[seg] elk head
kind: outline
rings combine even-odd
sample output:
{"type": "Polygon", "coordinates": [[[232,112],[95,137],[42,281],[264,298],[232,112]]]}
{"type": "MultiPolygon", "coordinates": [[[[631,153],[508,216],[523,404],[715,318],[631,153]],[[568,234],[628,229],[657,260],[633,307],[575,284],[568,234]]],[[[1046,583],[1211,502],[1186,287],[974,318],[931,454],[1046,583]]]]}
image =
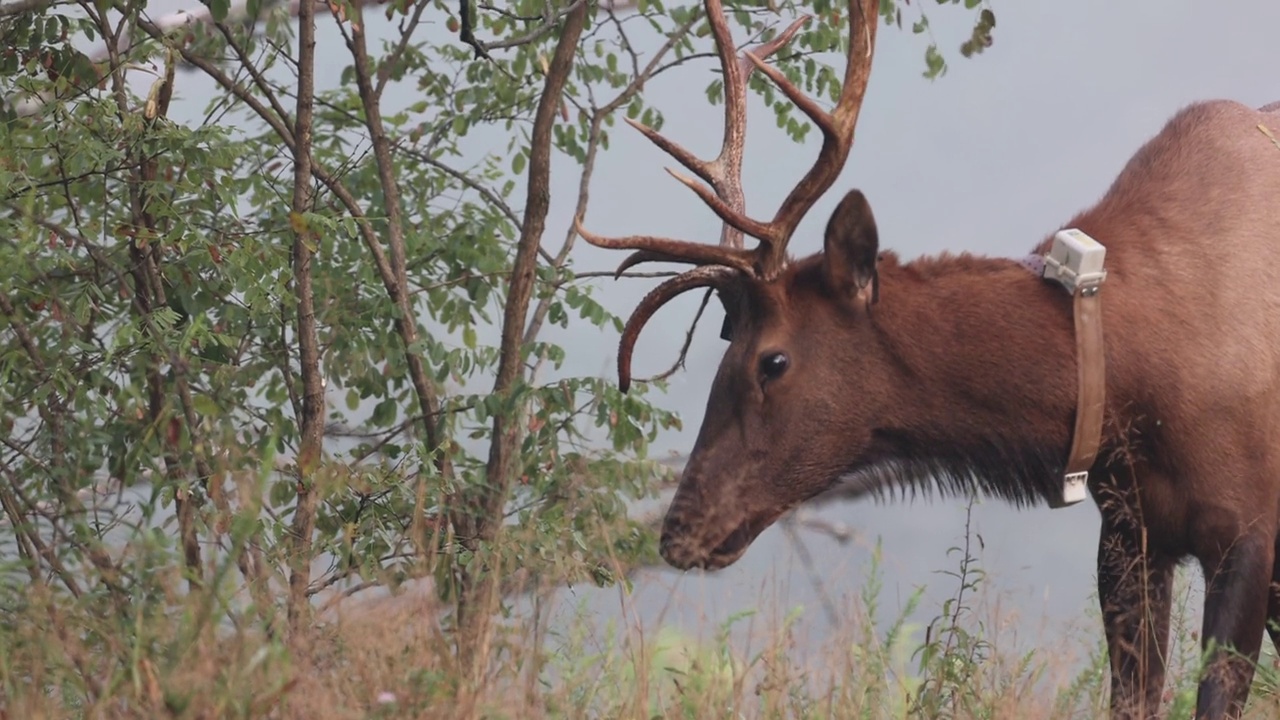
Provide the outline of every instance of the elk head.
{"type": "Polygon", "coordinates": [[[829,391],[850,368],[839,367],[834,355],[825,351],[837,336],[847,343],[877,295],[876,266],[877,236],[871,211],[860,191],[852,191],[843,199],[828,222],[823,253],[792,264],[786,255],[787,242],[809,209],[836,180],[848,156],[869,73],[878,19],[879,0],[848,0],[849,55],[839,101],[828,113],[763,60],[786,44],[808,17],[797,20],[774,40],[738,57],[719,0],[704,0],[726,84],[724,139],[719,157],[705,162],[642,124],[627,121],[712,187],[668,171],[696,192],[724,222],[719,246],[648,236],[605,238],[587,232],[578,221],[578,234],[595,246],[635,251],[618,267],[618,273],[642,262],[688,263],[695,267],[660,284],[639,303],[625,327],[617,356],[621,389],[629,388],[632,351],[645,322],[663,305],[684,291],[703,287],[718,294],[727,314],[723,334],[730,343],[711,388],[706,416],[662,529],[661,554],[674,567],[722,568],[738,559],[757,535],[789,509],[830,487],[857,458],[858,412],[838,407],[829,391]],[[823,131],[823,144],[817,161],[787,196],[771,222],[760,222],[747,217],[740,179],[745,136],[746,82],[751,70],[760,70],[823,131]],[[743,233],[760,240],[755,249],[743,248],[743,233]]]}

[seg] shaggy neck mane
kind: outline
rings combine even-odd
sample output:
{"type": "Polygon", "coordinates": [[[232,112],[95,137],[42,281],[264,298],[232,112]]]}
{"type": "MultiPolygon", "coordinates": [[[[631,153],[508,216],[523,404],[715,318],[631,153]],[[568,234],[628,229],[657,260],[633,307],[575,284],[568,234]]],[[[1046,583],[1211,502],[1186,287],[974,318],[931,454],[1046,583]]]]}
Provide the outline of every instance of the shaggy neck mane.
{"type": "Polygon", "coordinates": [[[879,263],[880,302],[872,307],[870,317],[876,339],[897,375],[892,382],[898,393],[873,430],[869,453],[848,473],[848,491],[884,495],[938,492],[943,495],[989,495],[1021,506],[1032,505],[1060,492],[1076,404],[1075,340],[1069,295],[1010,259],[945,254],[900,265],[895,255],[886,252],[879,263]]]}

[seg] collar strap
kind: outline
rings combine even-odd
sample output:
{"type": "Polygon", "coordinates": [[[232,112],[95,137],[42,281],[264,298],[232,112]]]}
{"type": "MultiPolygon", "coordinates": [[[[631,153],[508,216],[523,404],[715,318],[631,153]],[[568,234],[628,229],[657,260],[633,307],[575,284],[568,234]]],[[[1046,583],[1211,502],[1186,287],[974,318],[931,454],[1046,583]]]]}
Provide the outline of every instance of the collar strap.
{"type": "Polygon", "coordinates": [[[1100,302],[1100,288],[1107,274],[1104,268],[1105,247],[1079,229],[1065,229],[1055,234],[1051,248],[1047,255],[1032,255],[1020,260],[1021,264],[1036,275],[1057,282],[1072,295],[1077,353],[1078,397],[1073,437],[1065,470],[1061,497],[1050,499],[1050,507],[1059,508],[1078,503],[1086,498],[1088,475],[1097,458],[1100,447],[1106,394],[1105,359],[1100,302]]]}

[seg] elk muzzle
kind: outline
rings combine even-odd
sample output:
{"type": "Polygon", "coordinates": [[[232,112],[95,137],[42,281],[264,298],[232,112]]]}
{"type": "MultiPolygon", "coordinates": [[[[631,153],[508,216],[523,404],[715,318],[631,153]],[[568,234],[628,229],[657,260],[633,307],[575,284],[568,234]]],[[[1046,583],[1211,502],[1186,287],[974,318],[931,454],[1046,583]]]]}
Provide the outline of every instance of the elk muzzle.
{"type": "Polygon", "coordinates": [[[711,501],[696,489],[698,484],[685,477],[664,519],[659,548],[660,554],[669,565],[682,570],[693,568],[713,570],[731,565],[743,555],[755,538],[783,514],[785,508],[751,508],[742,497],[730,493],[711,501]]]}

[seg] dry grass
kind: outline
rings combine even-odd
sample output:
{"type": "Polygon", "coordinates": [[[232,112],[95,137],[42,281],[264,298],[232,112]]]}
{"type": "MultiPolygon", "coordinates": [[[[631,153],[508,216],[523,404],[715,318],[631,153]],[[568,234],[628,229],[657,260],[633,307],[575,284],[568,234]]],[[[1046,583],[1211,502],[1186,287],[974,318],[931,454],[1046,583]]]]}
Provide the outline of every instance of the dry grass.
{"type": "MultiPolygon", "coordinates": [[[[92,601],[74,602],[26,587],[0,610],[0,718],[279,718],[321,720],[368,718],[841,718],[1073,719],[1105,717],[1107,674],[1096,618],[1084,618],[1067,628],[1035,627],[1007,610],[996,591],[975,580],[959,603],[921,610],[938,615],[929,629],[906,622],[921,595],[900,608],[880,608],[878,571],[874,566],[858,598],[844,598],[836,631],[820,632],[820,643],[804,642],[811,617],[766,607],[706,630],[699,642],[658,621],[645,628],[625,606],[630,596],[619,590],[623,621],[609,627],[562,606],[554,629],[546,625],[554,597],[506,620],[495,643],[488,676],[479,692],[464,688],[440,607],[429,593],[418,590],[392,598],[354,599],[320,615],[305,637],[288,646],[269,636],[260,620],[229,612],[221,599],[202,592],[139,598],[132,617],[119,618],[92,601]]],[[[1175,621],[1171,682],[1166,698],[1171,717],[1187,717],[1194,704],[1198,617],[1175,621]]],[[[1280,716],[1274,660],[1268,659],[1261,667],[1248,718],[1280,716]]]]}

